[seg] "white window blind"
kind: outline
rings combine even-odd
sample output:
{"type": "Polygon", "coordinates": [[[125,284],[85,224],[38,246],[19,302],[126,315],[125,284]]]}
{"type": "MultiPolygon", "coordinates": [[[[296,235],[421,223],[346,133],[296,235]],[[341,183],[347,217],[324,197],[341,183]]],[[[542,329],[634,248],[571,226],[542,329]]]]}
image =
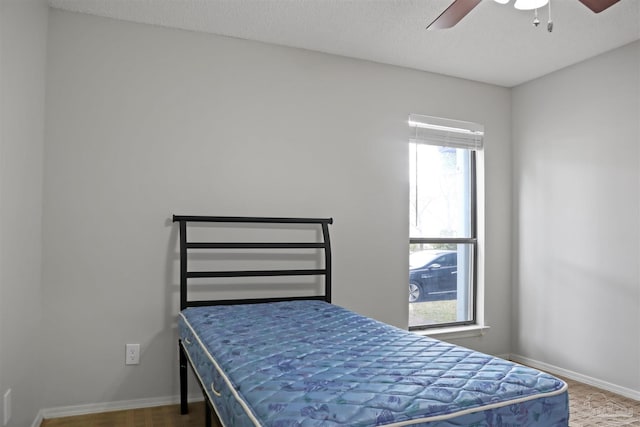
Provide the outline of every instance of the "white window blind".
{"type": "Polygon", "coordinates": [[[442,146],[475,150],[482,150],[483,146],[484,126],[475,123],[429,116],[416,114],[409,114],[409,124],[411,131],[410,142],[442,146]]]}

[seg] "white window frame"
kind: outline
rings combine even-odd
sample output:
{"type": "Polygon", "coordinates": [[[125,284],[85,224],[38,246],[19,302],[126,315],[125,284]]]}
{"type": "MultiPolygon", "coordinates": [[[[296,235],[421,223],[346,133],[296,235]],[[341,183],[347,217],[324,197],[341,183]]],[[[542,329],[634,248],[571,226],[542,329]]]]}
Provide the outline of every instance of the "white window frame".
{"type": "Polygon", "coordinates": [[[473,303],[471,320],[442,324],[415,326],[409,329],[415,332],[441,338],[483,335],[489,327],[485,325],[484,308],[484,208],[484,126],[474,123],[429,116],[409,114],[409,124],[411,132],[410,142],[474,150],[471,157],[472,187],[472,232],[470,238],[413,238],[409,237],[409,243],[437,243],[445,240],[449,243],[469,243],[474,244],[472,281],[473,293],[473,303]]]}

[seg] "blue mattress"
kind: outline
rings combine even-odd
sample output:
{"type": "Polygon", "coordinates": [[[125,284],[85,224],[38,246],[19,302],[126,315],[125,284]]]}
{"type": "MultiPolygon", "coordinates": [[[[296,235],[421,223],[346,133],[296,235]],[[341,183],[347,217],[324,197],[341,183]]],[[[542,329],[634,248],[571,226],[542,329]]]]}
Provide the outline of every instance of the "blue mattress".
{"type": "Polygon", "coordinates": [[[471,426],[568,426],[568,397],[566,384],[553,376],[501,359],[399,329],[321,301],[291,301],[277,303],[186,308],[180,313],[179,333],[189,359],[223,425],[231,427],[248,426],[426,426],[430,427],[471,426]]]}

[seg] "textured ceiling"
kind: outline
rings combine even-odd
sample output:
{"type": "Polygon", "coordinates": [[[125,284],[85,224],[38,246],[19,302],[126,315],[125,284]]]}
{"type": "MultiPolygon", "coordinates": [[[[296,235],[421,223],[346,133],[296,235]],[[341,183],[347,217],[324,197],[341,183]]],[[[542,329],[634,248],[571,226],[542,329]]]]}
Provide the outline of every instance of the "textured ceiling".
{"type": "Polygon", "coordinates": [[[640,39],[640,0],[623,0],[600,14],[594,14],[577,0],[552,0],[553,33],[546,32],[547,8],[540,10],[541,27],[532,27],[533,11],[517,11],[511,5],[501,5],[491,0],[485,0],[456,26],[449,30],[427,31],[424,27],[445,9],[453,0],[48,0],[51,7],[136,22],[210,33],[306,49],[434,72],[509,87],[519,84],[636,40],[640,39]]]}

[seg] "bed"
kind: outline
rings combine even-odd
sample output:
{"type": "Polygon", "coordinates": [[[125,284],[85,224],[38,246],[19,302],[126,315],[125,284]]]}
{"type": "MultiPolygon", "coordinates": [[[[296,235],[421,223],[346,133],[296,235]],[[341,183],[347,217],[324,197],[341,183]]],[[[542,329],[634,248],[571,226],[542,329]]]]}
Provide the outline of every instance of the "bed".
{"type": "Polygon", "coordinates": [[[567,384],[551,375],[498,358],[403,330],[363,316],[331,303],[331,249],[328,228],[331,218],[290,218],[174,216],[180,227],[180,313],[178,317],[180,370],[181,412],[187,414],[187,369],[191,366],[206,400],[206,425],[210,427],[213,410],[223,426],[260,426],[413,426],[436,427],[471,426],[569,426],[567,384]],[[190,299],[188,281],[196,279],[224,280],[241,277],[286,278],[312,276],[322,278],[322,291],[306,295],[247,298],[190,299]],[[245,251],[276,252],[311,251],[321,258],[318,265],[301,268],[197,270],[186,267],[203,251],[245,251]],[[279,229],[287,227],[317,229],[315,241],[195,241],[187,238],[188,223],[192,227],[215,225],[213,234],[228,224],[245,225],[254,230],[262,227],[279,229]]]}

